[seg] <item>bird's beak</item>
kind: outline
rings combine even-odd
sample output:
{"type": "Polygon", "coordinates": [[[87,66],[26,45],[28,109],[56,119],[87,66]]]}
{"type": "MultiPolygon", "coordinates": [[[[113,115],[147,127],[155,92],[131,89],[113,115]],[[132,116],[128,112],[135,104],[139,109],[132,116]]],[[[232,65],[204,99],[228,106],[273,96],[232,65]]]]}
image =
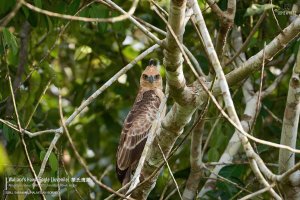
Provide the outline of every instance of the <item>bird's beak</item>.
{"type": "Polygon", "coordinates": [[[152,83],[154,82],[154,76],[149,76],[148,79],[149,82],[152,83]]]}

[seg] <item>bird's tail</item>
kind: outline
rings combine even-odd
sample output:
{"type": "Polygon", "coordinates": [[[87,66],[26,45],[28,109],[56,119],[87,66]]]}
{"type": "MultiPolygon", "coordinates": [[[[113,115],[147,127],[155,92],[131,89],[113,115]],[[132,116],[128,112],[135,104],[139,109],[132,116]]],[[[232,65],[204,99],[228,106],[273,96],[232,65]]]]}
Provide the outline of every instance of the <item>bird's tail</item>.
{"type": "Polygon", "coordinates": [[[123,186],[129,182],[131,178],[131,171],[132,171],[130,167],[124,170],[122,170],[118,168],[117,163],[116,165],[116,169],[118,180],[122,183],[122,187],[123,186]]]}

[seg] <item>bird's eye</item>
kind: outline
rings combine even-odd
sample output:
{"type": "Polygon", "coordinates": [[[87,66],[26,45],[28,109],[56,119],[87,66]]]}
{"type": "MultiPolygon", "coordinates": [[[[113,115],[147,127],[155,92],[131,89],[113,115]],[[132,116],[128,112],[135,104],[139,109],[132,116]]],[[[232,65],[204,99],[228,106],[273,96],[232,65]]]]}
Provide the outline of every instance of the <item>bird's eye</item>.
{"type": "Polygon", "coordinates": [[[145,74],[143,74],[143,79],[148,79],[148,76],[145,74]]]}
{"type": "Polygon", "coordinates": [[[160,78],[160,75],[155,75],[155,78],[156,80],[160,78]]]}

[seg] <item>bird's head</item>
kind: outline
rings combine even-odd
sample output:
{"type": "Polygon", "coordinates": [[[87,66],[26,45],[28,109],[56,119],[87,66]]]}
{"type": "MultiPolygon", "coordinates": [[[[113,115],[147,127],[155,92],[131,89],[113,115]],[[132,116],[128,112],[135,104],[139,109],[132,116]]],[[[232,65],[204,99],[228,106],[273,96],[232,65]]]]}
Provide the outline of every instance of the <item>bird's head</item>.
{"type": "Polygon", "coordinates": [[[151,59],[149,62],[149,64],[143,72],[140,79],[140,86],[147,89],[162,89],[162,78],[159,72],[159,70],[155,63],[155,61],[151,59]]]}

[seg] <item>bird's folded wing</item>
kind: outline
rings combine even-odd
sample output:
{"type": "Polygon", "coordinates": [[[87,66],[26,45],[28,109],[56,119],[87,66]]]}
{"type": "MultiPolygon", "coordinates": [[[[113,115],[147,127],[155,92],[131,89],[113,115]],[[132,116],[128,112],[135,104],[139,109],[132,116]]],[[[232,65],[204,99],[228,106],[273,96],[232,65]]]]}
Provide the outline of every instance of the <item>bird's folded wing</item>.
{"type": "Polygon", "coordinates": [[[147,139],[148,133],[157,114],[160,103],[160,99],[153,90],[150,90],[142,93],[142,98],[140,96],[135,103],[132,109],[128,115],[124,123],[123,129],[121,135],[117,156],[117,166],[119,170],[126,170],[129,166],[138,161],[140,157],[147,139]]]}

